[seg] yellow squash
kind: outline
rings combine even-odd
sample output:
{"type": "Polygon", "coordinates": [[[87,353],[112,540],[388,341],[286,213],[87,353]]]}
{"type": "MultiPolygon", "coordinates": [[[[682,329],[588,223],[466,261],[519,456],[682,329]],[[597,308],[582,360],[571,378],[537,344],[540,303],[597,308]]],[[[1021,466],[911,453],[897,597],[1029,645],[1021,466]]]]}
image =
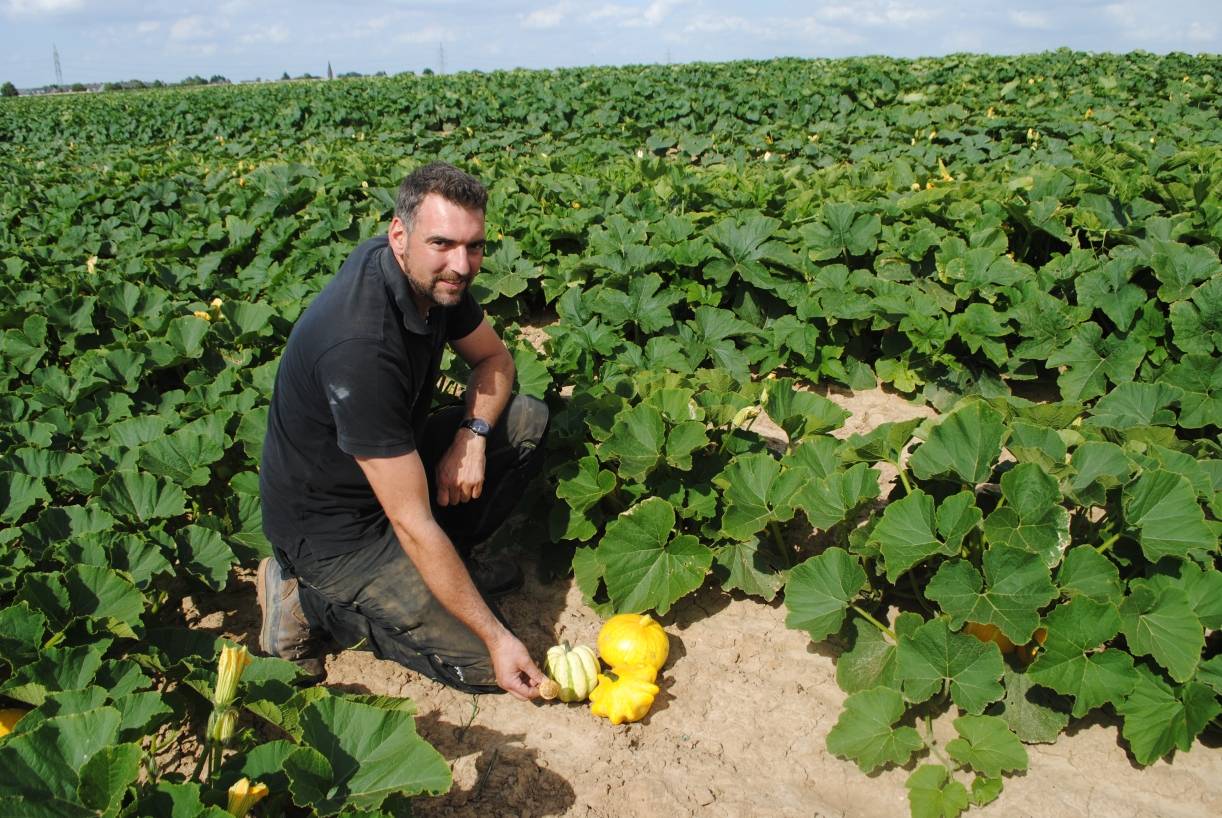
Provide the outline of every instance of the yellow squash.
{"type": "Polygon", "coordinates": [[[5,708],[0,710],[0,737],[8,735],[19,720],[30,711],[18,708],[5,708]]]}
{"type": "Polygon", "coordinates": [[[636,664],[615,667],[606,674],[599,674],[597,686],[590,695],[591,710],[594,715],[606,718],[613,724],[639,721],[648,713],[660,688],[652,682],[656,677],[656,669],[648,665],[636,664]]]}
{"type": "Polygon", "coordinates": [[[546,675],[559,685],[558,698],[564,702],[576,702],[585,700],[597,683],[599,667],[597,658],[590,647],[582,645],[572,648],[565,642],[550,648],[547,652],[543,668],[546,675]]]}
{"type": "Polygon", "coordinates": [[[605,663],[611,667],[643,664],[651,666],[655,671],[661,669],[667,658],[669,650],[668,638],[661,625],[646,614],[620,614],[610,618],[601,628],[597,642],[599,654],[605,663]]]}

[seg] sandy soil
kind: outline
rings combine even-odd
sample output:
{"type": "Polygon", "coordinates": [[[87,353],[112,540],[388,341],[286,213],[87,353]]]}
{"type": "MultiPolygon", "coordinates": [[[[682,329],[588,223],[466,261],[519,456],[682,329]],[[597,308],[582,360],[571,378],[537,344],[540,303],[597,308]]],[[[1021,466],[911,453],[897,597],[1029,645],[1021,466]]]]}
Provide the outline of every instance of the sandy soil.
{"type": "MultiPolygon", "coordinates": [[[[419,705],[418,729],[451,763],[455,783],[447,796],[417,801],[416,814],[427,817],[562,816],[633,818],[652,816],[805,816],[907,816],[905,769],[891,769],[870,777],[826,751],[826,736],[838,717],[844,697],[834,680],[834,650],[784,626],[785,609],[707,587],[676,605],[662,621],[671,639],[670,657],[659,682],[663,690],[648,717],[638,724],[614,726],[589,714],[588,705],[520,702],[507,696],[473,697],[450,690],[365,652],[348,651],[329,658],[326,684],[340,690],[408,696],[419,705]]],[[[981,818],[1067,816],[1190,818],[1222,815],[1222,758],[1217,737],[1142,770],[1128,756],[1116,719],[1098,716],[1074,723],[1055,745],[1028,746],[1031,767],[1025,775],[1007,778],[1003,794],[995,803],[966,813],[981,818]]],[[[536,658],[559,638],[594,645],[600,623],[570,579],[542,585],[529,570],[526,588],[501,602],[506,614],[536,658]]],[[[243,571],[226,592],[189,603],[188,619],[195,625],[255,645],[259,615],[250,572],[243,571]]],[[[882,391],[829,396],[854,412],[843,434],[868,430],[881,422],[929,413],[882,391]]]]}

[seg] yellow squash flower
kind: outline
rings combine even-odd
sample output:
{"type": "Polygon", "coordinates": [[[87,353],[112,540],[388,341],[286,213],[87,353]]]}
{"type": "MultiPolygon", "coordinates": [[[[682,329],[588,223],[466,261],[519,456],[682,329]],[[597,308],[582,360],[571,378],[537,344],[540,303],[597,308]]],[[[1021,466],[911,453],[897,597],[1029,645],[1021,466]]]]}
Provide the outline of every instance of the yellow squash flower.
{"type": "Polygon", "coordinates": [[[261,783],[251,783],[248,778],[243,777],[229,788],[228,795],[227,811],[236,818],[244,818],[253,806],[268,795],[268,787],[261,783]]]}

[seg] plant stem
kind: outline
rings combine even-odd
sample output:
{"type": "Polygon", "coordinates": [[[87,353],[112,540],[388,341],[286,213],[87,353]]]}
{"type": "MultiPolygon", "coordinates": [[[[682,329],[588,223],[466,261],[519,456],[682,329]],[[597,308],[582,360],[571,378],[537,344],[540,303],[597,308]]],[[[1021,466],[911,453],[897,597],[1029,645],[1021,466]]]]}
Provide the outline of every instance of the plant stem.
{"type": "Polygon", "coordinates": [[[1118,533],[1111,536],[1098,546],[1096,547],[1096,551],[1101,554],[1105,553],[1120,539],[1120,534],[1118,533]]]}
{"type": "Polygon", "coordinates": [[[882,632],[890,637],[893,641],[897,639],[895,632],[866,611],[853,602],[849,607],[858,614],[876,627],[882,632]]]}
{"type": "Polygon", "coordinates": [[[904,487],[906,496],[912,494],[913,489],[911,483],[906,474],[906,470],[897,462],[892,464],[896,466],[899,479],[904,487]]]}
{"type": "Polygon", "coordinates": [[[936,613],[926,602],[922,593],[916,583],[915,577],[911,571],[906,572],[915,598],[920,606],[931,618],[936,617],[936,613]]]}
{"type": "Polygon", "coordinates": [[[784,558],[787,568],[792,567],[793,563],[783,538],[778,522],[775,520],[769,520],[768,527],[772,538],[780,554],[784,558]]]}

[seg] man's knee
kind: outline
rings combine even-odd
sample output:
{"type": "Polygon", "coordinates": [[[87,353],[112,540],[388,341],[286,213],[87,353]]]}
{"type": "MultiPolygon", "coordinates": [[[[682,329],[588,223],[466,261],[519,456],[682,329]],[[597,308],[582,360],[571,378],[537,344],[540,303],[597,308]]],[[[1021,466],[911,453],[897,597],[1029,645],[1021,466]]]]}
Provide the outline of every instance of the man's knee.
{"type": "Polygon", "coordinates": [[[507,419],[507,432],[510,443],[516,448],[536,449],[542,446],[548,428],[550,413],[546,403],[538,399],[524,395],[515,395],[507,419]]]}

